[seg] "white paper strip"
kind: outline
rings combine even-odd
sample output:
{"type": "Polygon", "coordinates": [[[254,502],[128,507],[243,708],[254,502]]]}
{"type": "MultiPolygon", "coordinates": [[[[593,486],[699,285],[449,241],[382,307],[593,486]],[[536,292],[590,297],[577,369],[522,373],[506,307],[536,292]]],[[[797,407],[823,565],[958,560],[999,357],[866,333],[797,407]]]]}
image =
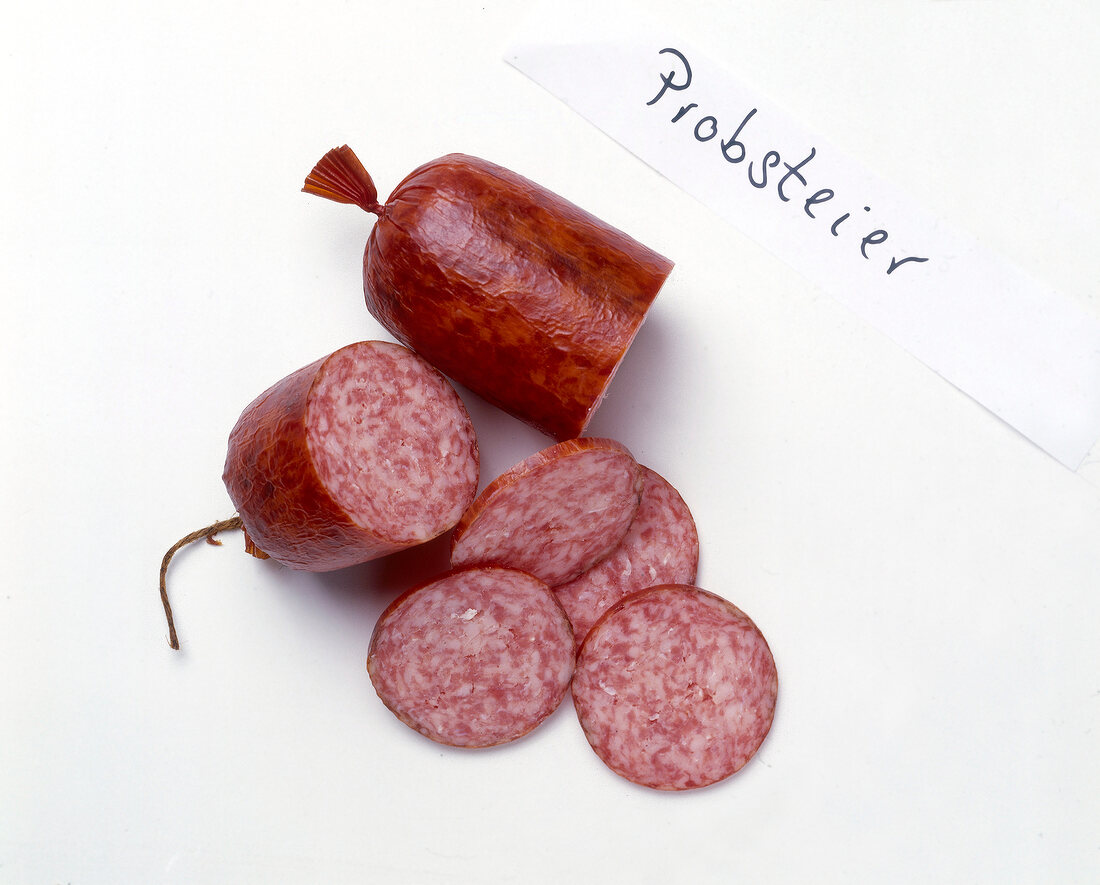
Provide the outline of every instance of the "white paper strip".
{"type": "Polygon", "coordinates": [[[1100,435],[1100,321],[1070,300],[981,249],[973,239],[900,197],[896,190],[790,116],[668,29],[614,3],[559,1],[529,21],[504,55],[507,60],[654,168],[746,233],[1071,469],[1075,470],[1100,435]]]}

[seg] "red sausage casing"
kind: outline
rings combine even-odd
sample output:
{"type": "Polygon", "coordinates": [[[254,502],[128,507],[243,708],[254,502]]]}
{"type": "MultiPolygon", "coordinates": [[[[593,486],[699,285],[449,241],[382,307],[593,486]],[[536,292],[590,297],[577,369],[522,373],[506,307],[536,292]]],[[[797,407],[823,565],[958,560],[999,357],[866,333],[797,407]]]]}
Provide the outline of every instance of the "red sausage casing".
{"type": "Polygon", "coordinates": [[[329,151],[306,181],[305,191],[357,205],[380,216],[369,237],[364,256],[364,288],[368,309],[391,333],[446,374],[495,405],[561,441],[583,432],[673,265],[671,261],[552,192],[501,166],[463,154],[451,154],[418,167],[396,187],[385,206],[379,204],[372,180],[347,146],[329,151]]]}
{"type": "Polygon", "coordinates": [[[246,408],[230,435],[223,480],[242,520],[250,551],[268,555],[291,568],[324,572],[363,562],[430,540],[453,527],[477,493],[479,461],[476,437],[468,413],[454,389],[440,373],[411,351],[395,343],[372,341],[350,345],[291,374],[265,392],[246,408]]]}

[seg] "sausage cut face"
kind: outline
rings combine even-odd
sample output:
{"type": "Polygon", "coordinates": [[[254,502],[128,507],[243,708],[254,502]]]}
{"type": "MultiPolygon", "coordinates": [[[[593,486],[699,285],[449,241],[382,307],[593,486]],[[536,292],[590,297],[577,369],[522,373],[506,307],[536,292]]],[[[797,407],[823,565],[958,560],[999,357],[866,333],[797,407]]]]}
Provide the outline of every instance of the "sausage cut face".
{"type": "Polygon", "coordinates": [[[552,587],[573,579],[607,556],[624,538],[637,511],[644,480],[641,467],[625,447],[611,439],[585,438],[562,442],[529,456],[489,484],[460,520],[452,538],[452,566],[493,562],[533,573],[552,587]]]}
{"type": "Polygon", "coordinates": [[[476,434],[462,400],[441,373],[407,348],[390,342],[368,341],[349,345],[294,372],[264,392],[245,409],[230,435],[223,479],[244,526],[249,546],[292,568],[324,572],[360,563],[430,540],[453,527],[477,493],[479,461],[476,434]]]}
{"type": "Polygon", "coordinates": [[[676,489],[666,480],[650,468],[643,468],[644,485],[638,510],[623,541],[608,557],[573,580],[554,587],[555,594],[570,618],[577,641],[581,642],[600,615],[618,601],[635,591],[663,583],[691,583],[695,580],[699,557],[698,533],[690,510],[676,489]]]}
{"type": "Polygon", "coordinates": [[[371,641],[367,668],[379,698],[406,724],[435,741],[458,747],[487,747],[511,741],[529,732],[559,706],[568,688],[574,665],[574,640],[568,620],[548,587],[538,579],[524,572],[494,567],[474,567],[453,571],[402,595],[380,616],[371,641]]]}
{"type": "Polygon", "coordinates": [[[454,526],[465,508],[465,493],[477,480],[477,465],[468,457],[472,439],[471,424],[456,419],[461,407],[453,390],[439,373],[425,371],[425,364],[397,345],[374,345],[369,360],[357,349],[346,349],[331,356],[310,392],[306,437],[320,479],[338,503],[357,524],[368,526],[397,543],[416,543],[439,535],[439,526],[454,526]],[[450,489],[461,490],[460,494],[447,494],[450,489]]]}
{"type": "Polygon", "coordinates": [[[630,781],[659,790],[683,790],[705,786],[722,780],[742,768],[755,753],[770,730],[779,686],[773,656],[760,630],[740,609],[716,595],[688,585],[662,585],[634,593],[612,607],[593,627],[580,648],[572,689],[576,712],[589,743],[608,767],[630,781]]]}

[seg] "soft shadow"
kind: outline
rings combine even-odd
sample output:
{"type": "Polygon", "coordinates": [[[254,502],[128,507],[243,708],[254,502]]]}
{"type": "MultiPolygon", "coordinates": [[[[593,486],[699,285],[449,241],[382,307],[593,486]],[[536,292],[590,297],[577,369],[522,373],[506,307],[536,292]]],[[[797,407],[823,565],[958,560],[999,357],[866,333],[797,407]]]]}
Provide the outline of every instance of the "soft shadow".
{"type": "Polygon", "coordinates": [[[643,439],[656,423],[669,425],[669,416],[677,412],[677,401],[682,400],[690,365],[689,350],[676,334],[673,324],[658,310],[654,309],[640,329],[622,361],[584,435],[610,437],[630,445],[632,440],[643,439]]]}
{"type": "Polygon", "coordinates": [[[271,586],[294,617],[314,622],[314,629],[325,631],[325,624],[332,624],[332,638],[347,634],[353,636],[370,636],[382,611],[403,592],[449,569],[450,538],[448,533],[425,544],[366,563],[330,572],[315,573],[288,569],[270,560],[263,564],[274,572],[271,586]]]}
{"type": "Polygon", "coordinates": [[[450,531],[424,544],[359,565],[332,572],[318,573],[313,576],[317,585],[333,597],[358,599],[364,596],[386,605],[404,591],[449,569],[450,545],[450,531]]]}

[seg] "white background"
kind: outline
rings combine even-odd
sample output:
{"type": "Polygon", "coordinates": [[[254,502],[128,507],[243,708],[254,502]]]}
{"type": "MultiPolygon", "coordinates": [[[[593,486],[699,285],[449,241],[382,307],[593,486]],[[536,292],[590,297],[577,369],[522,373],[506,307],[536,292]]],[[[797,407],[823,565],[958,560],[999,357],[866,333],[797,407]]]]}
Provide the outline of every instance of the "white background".
{"type": "MultiPolygon", "coordinates": [[[[5,562],[0,600],[0,883],[387,882],[1084,882],[1100,876],[1100,666],[1100,453],[1073,474],[596,130],[501,60],[528,3],[195,3],[33,3],[8,12],[0,42],[0,188],[5,562]],[[417,164],[455,150],[487,157],[554,189],[678,262],[589,431],[618,438],[678,487],[695,513],[703,545],[699,583],[746,609],[768,636],[780,671],[780,703],[771,736],[744,771],[716,787],[678,795],[648,791],[612,775],[589,750],[568,702],[529,738],[493,751],[453,751],[418,737],[380,705],[364,671],[375,616],[406,585],[443,567],[443,545],[328,575],[301,574],[244,555],[239,532],[180,553],[168,576],[183,648],[171,652],[155,583],[161,557],[176,538],[233,512],[220,479],[227,433],[247,402],[287,373],[351,341],[387,336],[362,306],[360,257],[371,220],[364,212],[300,194],[301,180],[328,147],[349,142],[385,193],[417,164]]],[[[644,3],[639,4],[930,209],[1100,316],[1094,244],[1100,242],[1095,4],[961,0],[644,3]]],[[[484,482],[549,441],[463,392],[481,437],[484,482]]]]}

